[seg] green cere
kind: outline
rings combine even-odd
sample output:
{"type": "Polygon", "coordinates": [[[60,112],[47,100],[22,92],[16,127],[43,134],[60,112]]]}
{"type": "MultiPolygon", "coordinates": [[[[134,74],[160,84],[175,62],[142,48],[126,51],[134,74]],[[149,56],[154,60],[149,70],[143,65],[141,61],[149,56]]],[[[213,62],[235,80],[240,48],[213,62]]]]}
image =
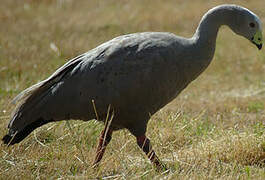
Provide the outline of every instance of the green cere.
{"type": "Polygon", "coordinates": [[[261,31],[257,31],[254,36],[253,38],[253,42],[257,45],[261,45],[263,40],[262,37],[262,32],[261,31]]]}

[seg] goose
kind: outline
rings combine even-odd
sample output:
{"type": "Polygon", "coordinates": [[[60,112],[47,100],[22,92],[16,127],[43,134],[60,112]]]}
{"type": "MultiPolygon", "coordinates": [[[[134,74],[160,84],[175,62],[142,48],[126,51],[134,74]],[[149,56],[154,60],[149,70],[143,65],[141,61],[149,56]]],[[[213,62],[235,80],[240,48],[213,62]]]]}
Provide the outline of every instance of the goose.
{"type": "Polygon", "coordinates": [[[202,18],[192,38],[184,38],[168,32],[146,32],[123,35],[106,42],[91,50],[74,58],[57,70],[48,78],[28,88],[15,97],[13,102],[18,104],[12,113],[8,128],[8,132],[2,139],[4,144],[13,145],[20,142],[34,130],[39,127],[50,122],[73,119],[88,121],[94,119],[104,122],[105,126],[99,138],[94,165],[98,165],[112,137],[112,132],[122,129],[126,129],[136,137],[137,144],[157,168],[162,168],[163,164],[159,159],[152,147],[149,139],[146,135],[146,128],[151,116],[179,95],[184,88],[195,79],[207,68],[214,56],[218,31],[222,25],[228,26],[232,31],[248,40],[260,49],[262,48],[262,26],[259,17],[249,10],[238,5],[224,4],[210,9],[202,18]]]}

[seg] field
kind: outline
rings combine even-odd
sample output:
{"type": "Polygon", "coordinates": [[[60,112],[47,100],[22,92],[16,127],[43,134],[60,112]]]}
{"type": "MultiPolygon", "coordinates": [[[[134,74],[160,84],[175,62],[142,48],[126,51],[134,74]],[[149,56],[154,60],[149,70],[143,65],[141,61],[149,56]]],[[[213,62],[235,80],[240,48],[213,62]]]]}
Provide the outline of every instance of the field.
{"type": "MultiPolygon", "coordinates": [[[[157,154],[169,169],[165,172],[156,172],[152,165],[136,144],[136,140],[128,131],[124,130],[115,132],[99,167],[95,169],[91,166],[95,155],[97,140],[100,132],[103,128],[103,124],[93,121],[88,122],[78,121],[63,121],[46,125],[36,130],[20,144],[8,147],[0,143],[0,179],[152,179],[265,179],[265,50],[258,51],[256,47],[245,39],[236,35],[228,27],[222,27],[218,35],[215,57],[206,71],[193,82],[173,101],[154,115],[149,122],[147,133],[157,154]]],[[[180,36],[191,37],[195,31],[202,15],[210,8],[223,3],[230,3],[242,5],[256,12],[265,25],[265,1],[215,0],[200,0],[192,1],[170,0],[166,1],[160,0],[137,0],[133,1],[123,0],[94,1],[54,0],[11,0],[1,1],[0,10],[0,137],[6,134],[10,115],[14,106],[9,102],[22,90],[46,78],[58,68],[70,59],[106,41],[123,34],[148,31],[163,31],[172,32],[180,36]]]]}

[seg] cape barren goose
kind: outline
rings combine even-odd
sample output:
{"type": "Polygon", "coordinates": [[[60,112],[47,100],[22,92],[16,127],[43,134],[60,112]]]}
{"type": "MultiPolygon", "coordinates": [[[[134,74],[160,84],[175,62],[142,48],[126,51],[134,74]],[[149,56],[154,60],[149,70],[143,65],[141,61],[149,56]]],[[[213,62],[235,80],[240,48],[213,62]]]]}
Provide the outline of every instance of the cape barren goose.
{"type": "Polygon", "coordinates": [[[8,126],[9,132],[3,138],[3,143],[11,145],[19,143],[35,129],[50,122],[73,119],[88,121],[94,119],[105,121],[110,104],[114,115],[110,125],[105,127],[101,134],[94,164],[98,164],[102,157],[106,147],[111,139],[113,131],[127,128],[135,137],[139,146],[157,168],[162,168],[162,164],[151,147],[150,141],[145,135],[148,122],[152,115],[176,97],[188,84],[199,76],[209,65],[214,55],[216,43],[216,39],[220,26],[227,25],[237,34],[244,37],[261,49],[262,45],[262,29],[261,22],[257,15],[245,8],[235,5],[222,5],[212,8],[203,16],[193,37],[189,38],[180,37],[168,32],[148,32],[125,35],[117,37],[71,60],[56,71],[47,79],[21,92],[13,101],[20,101],[12,116],[8,126]],[[97,116],[95,113],[96,106],[97,116]]]}

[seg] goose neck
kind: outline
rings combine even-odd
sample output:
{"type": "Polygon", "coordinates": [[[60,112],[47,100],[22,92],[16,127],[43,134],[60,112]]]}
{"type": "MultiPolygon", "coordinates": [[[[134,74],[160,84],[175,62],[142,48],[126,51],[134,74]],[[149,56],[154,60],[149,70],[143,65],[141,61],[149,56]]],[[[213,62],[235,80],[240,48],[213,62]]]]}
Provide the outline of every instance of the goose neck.
{"type": "Polygon", "coordinates": [[[215,49],[215,45],[218,32],[219,28],[223,25],[228,25],[229,27],[234,18],[233,17],[233,11],[225,6],[221,6],[210,10],[203,16],[200,22],[195,34],[194,33],[193,40],[199,45],[204,45],[202,46],[208,49],[215,49]]]}

